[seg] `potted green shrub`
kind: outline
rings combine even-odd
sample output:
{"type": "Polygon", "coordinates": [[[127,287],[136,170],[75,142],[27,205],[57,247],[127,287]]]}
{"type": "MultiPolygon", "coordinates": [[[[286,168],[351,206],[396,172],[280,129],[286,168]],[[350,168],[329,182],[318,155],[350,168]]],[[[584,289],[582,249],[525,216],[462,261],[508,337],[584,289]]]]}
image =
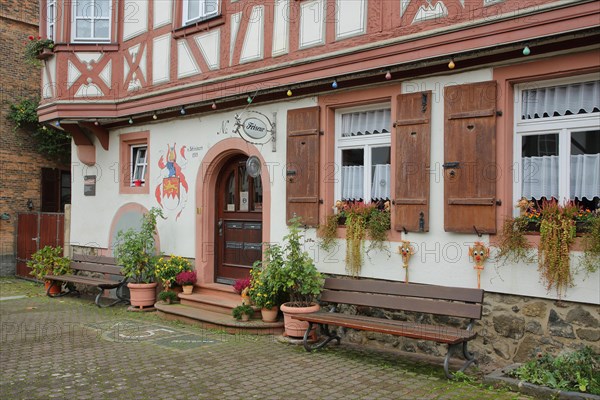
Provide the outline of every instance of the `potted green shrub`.
{"type": "MultiPolygon", "coordinates": [[[[72,273],[70,266],[70,259],[66,257],[63,257],[63,250],[60,246],[54,247],[50,246],[46,246],[32,254],[31,259],[27,261],[27,265],[31,270],[30,274],[38,280],[46,282],[45,283],[46,290],[50,286],[51,282],[43,278],[47,275],[63,275],[72,273]]],[[[53,285],[50,289],[49,295],[60,294],[61,286],[53,285]]]]}
{"type": "Polygon", "coordinates": [[[138,231],[131,228],[125,231],[118,231],[114,251],[114,255],[118,263],[122,266],[124,275],[129,281],[128,286],[131,296],[131,305],[141,307],[152,306],[156,300],[155,266],[158,258],[156,254],[155,241],[157,217],[163,217],[162,212],[159,208],[153,208],[144,215],[141,228],[138,231]]]}
{"type": "Polygon", "coordinates": [[[278,315],[278,308],[282,301],[282,295],[275,286],[276,280],[280,275],[280,270],[284,264],[281,246],[275,245],[270,245],[265,248],[262,261],[257,261],[253,264],[253,268],[250,272],[251,276],[248,292],[250,302],[261,310],[261,315],[263,322],[273,322],[277,321],[278,315]]]}
{"type": "Polygon", "coordinates": [[[255,310],[251,306],[247,304],[243,304],[236,307],[232,310],[232,314],[235,319],[237,320],[241,320],[244,322],[248,321],[253,314],[255,310]]]}
{"type": "Polygon", "coordinates": [[[167,290],[163,291],[161,291],[158,295],[158,300],[163,302],[167,304],[171,304],[176,302],[178,299],[177,293],[173,291],[167,290]]]}
{"type": "Polygon", "coordinates": [[[284,238],[284,245],[278,251],[279,257],[277,261],[281,264],[279,268],[274,269],[272,279],[274,291],[283,294],[289,301],[282,304],[280,308],[284,315],[285,332],[287,336],[296,337],[303,336],[308,324],[304,322],[293,320],[291,316],[295,314],[309,313],[318,311],[320,307],[316,301],[323,287],[324,279],[318,271],[311,256],[303,249],[304,239],[300,229],[300,219],[296,217],[289,221],[289,232],[284,238]]]}

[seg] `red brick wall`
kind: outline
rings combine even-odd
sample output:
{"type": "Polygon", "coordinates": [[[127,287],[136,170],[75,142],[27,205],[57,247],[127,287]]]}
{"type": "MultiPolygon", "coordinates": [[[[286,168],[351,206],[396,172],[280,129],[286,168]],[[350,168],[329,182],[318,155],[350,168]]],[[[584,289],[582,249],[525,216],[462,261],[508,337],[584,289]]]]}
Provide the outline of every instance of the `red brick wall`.
{"type": "Polygon", "coordinates": [[[6,213],[10,216],[10,220],[0,220],[0,275],[13,275],[15,270],[16,243],[15,238],[17,212],[27,212],[27,199],[33,199],[34,210],[40,211],[40,189],[41,167],[55,168],[60,166],[36,153],[34,145],[29,138],[27,132],[22,130],[14,131],[14,124],[6,119],[9,111],[9,105],[23,98],[34,98],[40,94],[40,69],[26,63],[23,56],[23,51],[29,35],[38,35],[39,6],[37,0],[1,0],[0,5],[0,214],[6,213]]]}

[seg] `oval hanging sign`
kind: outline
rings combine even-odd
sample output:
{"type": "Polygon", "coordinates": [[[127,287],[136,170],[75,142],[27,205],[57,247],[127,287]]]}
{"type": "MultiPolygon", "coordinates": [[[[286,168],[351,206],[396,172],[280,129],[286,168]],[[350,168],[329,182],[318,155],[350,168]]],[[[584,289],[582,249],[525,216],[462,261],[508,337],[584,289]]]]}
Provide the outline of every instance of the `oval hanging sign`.
{"type": "Polygon", "coordinates": [[[265,123],[261,120],[257,118],[251,117],[244,120],[242,127],[244,133],[253,139],[260,139],[264,138],[267,134],[267,127],[265,123]]]}

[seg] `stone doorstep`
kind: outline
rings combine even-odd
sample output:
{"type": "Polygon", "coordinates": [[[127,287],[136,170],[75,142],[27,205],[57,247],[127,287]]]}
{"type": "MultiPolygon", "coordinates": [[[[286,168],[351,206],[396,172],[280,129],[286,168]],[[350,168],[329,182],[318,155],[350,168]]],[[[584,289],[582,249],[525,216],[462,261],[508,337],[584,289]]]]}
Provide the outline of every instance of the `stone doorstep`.
{"type": "Polygon", "coordinates": [[[236,321],[231,315],[181,304],[166,304],[159,302],[154,305],[159,312],[160,316],[172,320],[180,320],[184,322],[201,324],[203,327],[207,327],[221,329],[231,333],[242,333],[240,332],[255,334],[275,335],[283,333],[283,321],[279,321],[272,323],[266,323],[259,319],[252,319],[247,322],[236,321]]]}
{"type": "Polygon", "coordinates": [[[576,400],[600,400],[600,396],[596,395],[577,392],[567,392],[537,385],[506,376],[505,373],[516,368],[521,364],[514,364],[492,372],[484,377],[483,384],[510,388],[511,391],[519,392],[539,399],[576,400]]]}

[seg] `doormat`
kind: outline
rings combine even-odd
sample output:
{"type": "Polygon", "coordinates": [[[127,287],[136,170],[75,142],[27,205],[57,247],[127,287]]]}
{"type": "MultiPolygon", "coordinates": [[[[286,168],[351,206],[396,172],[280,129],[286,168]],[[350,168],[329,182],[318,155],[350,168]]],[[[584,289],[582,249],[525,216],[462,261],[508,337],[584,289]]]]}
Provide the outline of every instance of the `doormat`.
{"type": "Polygon", "coordinates": [[[149,342],[160,346],[178,350],[188,350],[222,342],[213,335],[207,334],[195,334],[156,324],[146,324],[131,320],[121,320],[87,324],[85,326],[96,331],[98,336],[104,340],[116,342],[149,342]]]}

